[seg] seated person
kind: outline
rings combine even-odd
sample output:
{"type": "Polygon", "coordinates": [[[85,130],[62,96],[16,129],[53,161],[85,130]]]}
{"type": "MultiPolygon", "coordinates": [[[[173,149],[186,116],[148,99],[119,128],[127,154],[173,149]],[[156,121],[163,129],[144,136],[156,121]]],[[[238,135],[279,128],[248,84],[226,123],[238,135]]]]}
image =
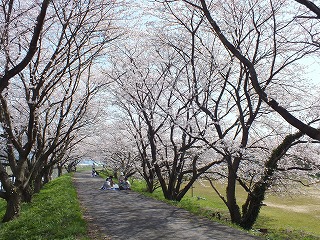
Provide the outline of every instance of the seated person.
{"type": "Polygon", "coordinates": [[[112,189],[115,190],[120,190],[119,187],[119,185],[118,184],[114,184],[112,189]]]}
{"type": "Polygon", "coordinates": [[[125,177],[123,172],[121,172],[120,175],[119,180],[118,178],[119,183],[124,181],[125,177]]]}
{"type": "Polygon", "coordinates": [[[106,190],[114,188],[113,187],[113,183],[112,176],[111,176],[107,178],[103,185],[100,189],[102,190],[106,190]]]}
{"type": "Polygon", "coordinates": [[[131,188],[131,187],[130,183],[126,177],[125,177],[123,181],[119,182],[119,189],[122,190],[130,190],[131,188]]]}

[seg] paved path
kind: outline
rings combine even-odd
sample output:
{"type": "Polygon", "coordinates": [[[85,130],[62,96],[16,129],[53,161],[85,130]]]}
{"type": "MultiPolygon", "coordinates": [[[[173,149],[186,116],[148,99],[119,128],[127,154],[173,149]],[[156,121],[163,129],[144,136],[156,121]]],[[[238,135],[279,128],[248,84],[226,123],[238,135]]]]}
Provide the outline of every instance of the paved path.
{"type": "Polygon", "coordinates": [[[77,172],[74,176],[74,183],[77,189],[80,202],[85,209],[85,215],[98,229],[102,233],[112,240],[147,240],[162,239],[169,240],[173,239],[178,240],[211,240],[215,239],[224,240],[232,240],[236,239],[243,240],[249,240],[258,239],[240,231],[193,215],[184,210],[144,196],[135,192],[131,191],[98,190],[105,180],[99,177],[92,178],[90,172],[77,172]]]}

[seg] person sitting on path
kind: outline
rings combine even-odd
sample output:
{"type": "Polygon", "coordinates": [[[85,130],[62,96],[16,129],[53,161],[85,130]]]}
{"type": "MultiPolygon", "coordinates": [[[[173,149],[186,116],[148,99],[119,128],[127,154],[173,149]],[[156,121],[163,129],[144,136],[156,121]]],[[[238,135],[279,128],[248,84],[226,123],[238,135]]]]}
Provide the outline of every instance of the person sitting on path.
{"type": "Polygon", "coordinates": [[[107,178],[103,185],[100,189],[103,190],[107,190],[112,189],[114,184],[113,183],[112,176],[111,176],[107,178]]]}
{"type": "Polygon", "coordinates": [[[95,168],[92,168],[92,177],[93,177],[97,176],[97,172],[96,172],[95,168]]]}
{"type": "Polygon", "coordinates": [[[113,187],[114,186],[113,177],[114,176],[109,176],[109,179],[111,187],[113,187]]]}
{"type": "Polygon", "coordinates": [[[131,190],[131,186],[129,181],[127,177],[125,177],[123,181],[119,182],[119,189],[122,190],[131,190]]]}
{"type": "Polygon", "coordinates": [[[125,178],[124,174],[122,171],[120,174],[119,180],[118,178],[119,183],[123,182],[125,178]]]}
{"type": "Polygon", "coordinates": [[[121,186],[125,180],[124,181],[125,178],[123,173],[121,171],[120,176],[118,179],[119,186],[121,186]]]}

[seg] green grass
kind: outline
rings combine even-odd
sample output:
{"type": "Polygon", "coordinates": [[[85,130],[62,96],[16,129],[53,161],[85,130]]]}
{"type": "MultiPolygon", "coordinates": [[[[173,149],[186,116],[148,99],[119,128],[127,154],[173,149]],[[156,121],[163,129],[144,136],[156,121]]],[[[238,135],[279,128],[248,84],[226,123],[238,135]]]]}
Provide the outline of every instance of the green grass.
{"type": "Polygon", "coordinates": [[[318,238],[313,238],[310,236],[304,236],[298,239],[320,239],[320,230],[319,226],[320,212],[320,204],[319,200],[320,192],[318,192],[319,196],[307,195],[300,194],[283,197],[269,195],[265,202],[267,206],[262,208],[260,216],[256,224],[256,227],[263,226],[263,225],[273,230],[278,228],[280,232],[287,234],[291,233],[296,234],[301,233],[301,235],[308,235],[308,233],[311,235],[318,236],[318,238]]]}
{"type": "MultiPolygon", "coordinates": [[[[267,206],[262,207],[260,215],[254,228],[266,228],[272,231],[288,232],[288,234],[292,232],[304,232],[304,234],[309,234],[317,236],[315,239],[320,239],[320,230],[319,226],[320,212],[320,191],[314,188],[307,188],[307,194],[294,194],[281,196],[269,194],[267,196],[265,202],[267,206]]],[[[203,184],[196,183],[193,192],[194,196],[200,196],[206,198],[206,200],[199,200],[199,206],[213,208],[222,213],[224,217],[228,217],[228,212],[226,207],[220,198],[215,193],[208,183],[203,182],[203,184]]],[[[237,190],[237,199],[241,205],[244,201],[247,194],[239,188],[237,190]]],[[[218,185],[218,189],[223,193],[225,192],[223,185],[218,185]]],[[[191,195],[191,190],[186,194],[189,198],[191,195]]],[[[304,238],[296,238],[300,240],[304,238]]]]}
{"type": "MultiPolygon", "coordinates": [[[[71,176],[68,174],[60,177],[50,182],[42,189],[40,193],[35,195],[31,204],[22,204],[22,209],[20,217],[8,223],[0,223],[0,240],[20,240],[62,239],[90,239],[85,237],[87,232],[87,226],[85,220],[83,219],[81,209],[77,197],[76,191],[73,185],[71,176]]],[[[0,217],[3,217],[5,210],[5,201],[1,200],[0,203],[0,217]]]]}
{"type": "MultiPolygon", "coordinates": [[[[268,234],[262,236],[269,240],[320,240],[320,234],[319,222],[320,216],[320,204],[319,200],[320,194],[320,190],[312,189],[312,195],[310,190],[308,195],[294,195],[282,197],[269,194],[266,200],[267,206],[263,207],[256,223],[253,229],[267,229],[268,234]]],[[[222,216],[220,222],[235,227],[225,220],[230,219],[227,208],[223,202],[209,185],[204,181],[195,183],[193,189],[188,192],[181,202],[174,202],[168,203],[176,205],[196,214],[204,216],[217,221],[217,213],[222,216]]],[[[143,181],[135,181],[132,186],[133,190],[143,192],[145,188],[143,181]]],[[[237,199],[240,204],[244,202],[246,195],[239,187],[237,190],[237,199]]],[[[153,194],[143,193],[158,199],[164,201],[163,194],[159,188],[153,194]]],[[[216,187],[224,194],[224,186],[220,184],[216,187]]],[[[255,233],[257,230],[253,230],[255,233]]]]}

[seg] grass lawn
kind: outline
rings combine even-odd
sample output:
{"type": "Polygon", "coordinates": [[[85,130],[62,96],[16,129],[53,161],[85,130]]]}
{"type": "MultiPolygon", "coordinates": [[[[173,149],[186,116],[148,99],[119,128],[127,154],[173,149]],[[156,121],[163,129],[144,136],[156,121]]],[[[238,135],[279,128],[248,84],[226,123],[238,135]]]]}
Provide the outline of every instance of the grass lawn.
{"type": "MultiPolygon", "coordinates": [[[[62,239],[82,239],[80,240],[91,239],[87,237],[87,224],[83,218],[79,203],[77,198],[76,191],[73,185],[71,176],[67,174],[52,181],[43,188],[40,193],[35,195],[31,204],[23,204],[20,217],[8,223],[0,223],[0,240],[21,240],[62,239]]],[[[5,210],[5,201],[1,199],[0,202],[0,218],[3,217],[5,210]]]]}
{"type": "Polygon", "coordinates": [[[258,226],[265,225],[269,228],[274,229],[281,228],[285,233],[285,231],[289,232],[294,230],[309,233],[320,237],[320,229],[319,225],[320,215],[320,192],[314,189],[309,188],[308,195],[300,194],[280,197],[280,196],[269,195],[265,201],[267,206],[263,207],[261,211],[261,216],[256,225],[258,226]]]}
{"type": "MultiPolygon", "coordinates": [[[[264,238],[271,240],[320,240],[320,229],[319,225],[320,215],[320,191],[315,189],[309,189],[307,195],[300,194],[282,197],[268,194],[265,203],[267,204],[262,209],[258,220],[253,229],[267,229],[268,233],[264,238]]],[[[179,206],[187,209],[197,214],[204,215],[209,217],[220,215],[222,221],[229,218],[229,213],[224,203],[217,195],[211,187],[209,183],[205,181],[194,183],[194,188],[189,191],[180,203],[175,203],[179,206]]],[[[238,197],[237,199],[241,205],[245,200],[246,194],[239,188],[237,190],[238,197]]],[[[143,183],[135,182],[132,187],[136,190],[142,191],[143,187],[143,183]]],[[[164,199],[160,190],[152,194],[154,196],[159,199],[164,199]]],[[[225,191],[224,186],[220,184],[218,187],[223,194],[225,191]]]]}
{"type": "MultiPolygon", "coordinates": [[[[265,199],[266,206],[262,207],[259,218],[253,228],[263,228],[267,229],[271,232],[280,232],[286,235],[292,233],[293,235],[301,233],[296,239],[320,239],[320,229],[319,225],[320,215],[320,191],[314,188],[309,188],[307,194],[286,195],[282,196],[268,194],[266,200],[265,199]],[[303,236],[308,234],[316,236],[314,238],[311,236],[303,236]]],[[[196,196],[201,196],[207,200],[198,200],[199,204],[204,207],[212,207],[223,213],[225,217],[228,217],[227,209],[220,198],[219,199],[209,184],[204,181],[196,184],[193,190],[193,198],[197,199],[196,196]]],[[[237,191],[239,203],[243,203],[246,196],[244,192],[239,189],[237,191]]],[[[218,187],[224,193],[223,184],[218,187]]],[[[192,197],[192,192],[190,189],[187,196],[192,197]]],[[[293,239],[293,236],[287,239],[293,239]]]]}

